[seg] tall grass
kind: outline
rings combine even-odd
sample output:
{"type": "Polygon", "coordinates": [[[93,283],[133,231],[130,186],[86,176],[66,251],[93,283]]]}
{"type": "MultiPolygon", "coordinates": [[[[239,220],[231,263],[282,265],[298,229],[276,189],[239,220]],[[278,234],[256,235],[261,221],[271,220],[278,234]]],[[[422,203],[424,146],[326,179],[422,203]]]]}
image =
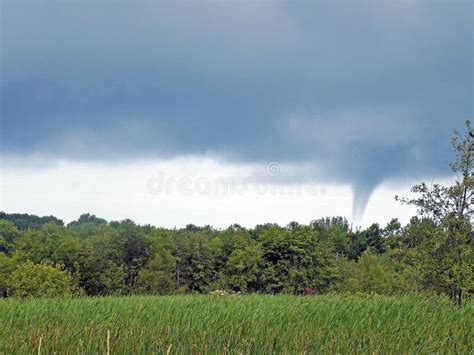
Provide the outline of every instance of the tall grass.
{"type": "Polygon", "coordinates": [[[189,295],[183,296],[148,297],[123,297],[64,299],[20,300],[6,299],[0,301],[0,353],[37,353],[41,338],[41,352],[45,354],[58,353],[161,353],[165,354],[222,353],[362,353],[469,353],[473,351],[474,337],[473,333],[474,305],[470,303],[461,308],[456,308],[445,302],[413,296],[387,297],[378,296],[364,297],[333,295],[313,297],[281,296],[212,296],[189,295]]]}

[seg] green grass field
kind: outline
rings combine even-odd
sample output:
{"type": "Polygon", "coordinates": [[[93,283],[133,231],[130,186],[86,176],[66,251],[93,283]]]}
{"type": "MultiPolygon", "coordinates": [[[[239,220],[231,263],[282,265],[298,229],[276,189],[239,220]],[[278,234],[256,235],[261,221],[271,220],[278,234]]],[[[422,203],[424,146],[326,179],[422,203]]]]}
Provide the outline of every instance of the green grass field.
{"type": "Polygon", "coordinates": [[[184,354],[197,353],[335,353],[449,353],[466,354],[473,353],[474,336],[473,332],[474,306],[472,302],[458,309],[441,300],[430,300],[415,296],[387,297],[378,296],[364,297],[330,295],[314,297],[280,296],[211,296],[190,295],[184,296],[149,297],[124,297],[65,299],[20,300],[8,299],[0,300],[0,354],[55,353],[108,353],[156,353],[184,354]]]}

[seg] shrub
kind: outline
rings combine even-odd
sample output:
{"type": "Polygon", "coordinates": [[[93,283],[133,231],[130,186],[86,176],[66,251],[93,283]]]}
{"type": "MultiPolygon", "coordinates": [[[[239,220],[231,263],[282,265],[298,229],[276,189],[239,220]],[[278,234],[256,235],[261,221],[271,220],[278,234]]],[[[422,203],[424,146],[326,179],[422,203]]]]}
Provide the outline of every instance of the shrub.
{"type": "Polygon", "coordinates": [[[27,262],[20,264],[12,274],[9,283],[9,291],[12,296],[24,298],[27,297],[57,297],[71,295],[77,292],[77,288],[74,284],[72,278],[64,271],[59,267],[47,264],[35,264],[28,260],[27,262]]]}
{"type": "Polygon", "coordinates": [[[367,250],[362,255],[358,262],[343,261],[339,267],[339,271],[341,279],[340,282],[335,285],[334,290],[339,292],[389,294],[409,292],[413,290],[408,280],[406,280],[406,275],[398,273],[394,270],[393,266],[381,257],[373,254],[371,250],[367,250]]]}

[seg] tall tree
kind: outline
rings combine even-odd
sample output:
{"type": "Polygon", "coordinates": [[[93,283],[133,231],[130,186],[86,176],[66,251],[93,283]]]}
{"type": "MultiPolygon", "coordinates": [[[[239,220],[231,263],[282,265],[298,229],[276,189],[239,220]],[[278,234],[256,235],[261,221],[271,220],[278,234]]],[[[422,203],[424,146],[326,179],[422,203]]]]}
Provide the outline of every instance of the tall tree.
{"type": "Polygon", "coordinates": [[[5,254],[10,254],[14,251],[15,247],[15,242],[20,238],[20,233],[13,223],[4,220],[0,220],[0,252],[7,253],[5,254]]]}
{"type": "Polygon", "coordinates": [[[174,292],[174,277],[175,265],[176,263],[174,258],[170,252],[164,248],[160,248],[146,266],[146,267],[138,272],[137,289],[141,292],[149,294],[168,294],[174,292]]]}
{"type": "Polygon", "coordinates": [[[474,214],[474,136],[471,126],[470,121],[466,121],[466,131],[462,133],[455,130],[452,142],[455,154],[455,159],[450,165],[456,177],[454,183],[449,186],[443,186],[439,184],[435,184],[430,187],[425,183],[418,184],[412,188],[412,192],[419,194],[418,198],[411,199],[395,197],[401,202],[416,206],[420,215],[430,218],[439,226],[441,232],[432,234],[430,239],[422,242],[419,248],[421,269],[425,275],[433,279],[439,287],[445,290],[457,305],[461,305],[463,292],[474,288],[473,265],[473,230],[472,226],[474,214]]]}

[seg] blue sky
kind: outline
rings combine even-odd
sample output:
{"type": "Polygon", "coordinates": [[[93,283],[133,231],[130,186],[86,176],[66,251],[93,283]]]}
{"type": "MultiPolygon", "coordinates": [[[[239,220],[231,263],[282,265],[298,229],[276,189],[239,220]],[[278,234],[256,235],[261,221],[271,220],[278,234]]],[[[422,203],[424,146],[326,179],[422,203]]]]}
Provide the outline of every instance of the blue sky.
{"type": "Polygon", "coordinates": [[[355,209],[363,210],[373,190],[389,179],[402,181],[449,174],[447,163],[451,157],[449,142],[452,130],[461,127],[464,120],[473,117],[473,1],[335,1],[330,2],[214,1],[199,2],[25,1],[6,1],[1,2],[1,106],[2,128],[0,148],[5,162],[40,157],[49,163],[64,160],[81,163],[120,164],[126,161],[175,159],[187,156],[212,157],[226,164],[266,164],[270,161],[289,166],[302,165],[311,168],[286,170],[287,174],[314,178],[321,182],[351,186],[354,192],[355,209]]]}

